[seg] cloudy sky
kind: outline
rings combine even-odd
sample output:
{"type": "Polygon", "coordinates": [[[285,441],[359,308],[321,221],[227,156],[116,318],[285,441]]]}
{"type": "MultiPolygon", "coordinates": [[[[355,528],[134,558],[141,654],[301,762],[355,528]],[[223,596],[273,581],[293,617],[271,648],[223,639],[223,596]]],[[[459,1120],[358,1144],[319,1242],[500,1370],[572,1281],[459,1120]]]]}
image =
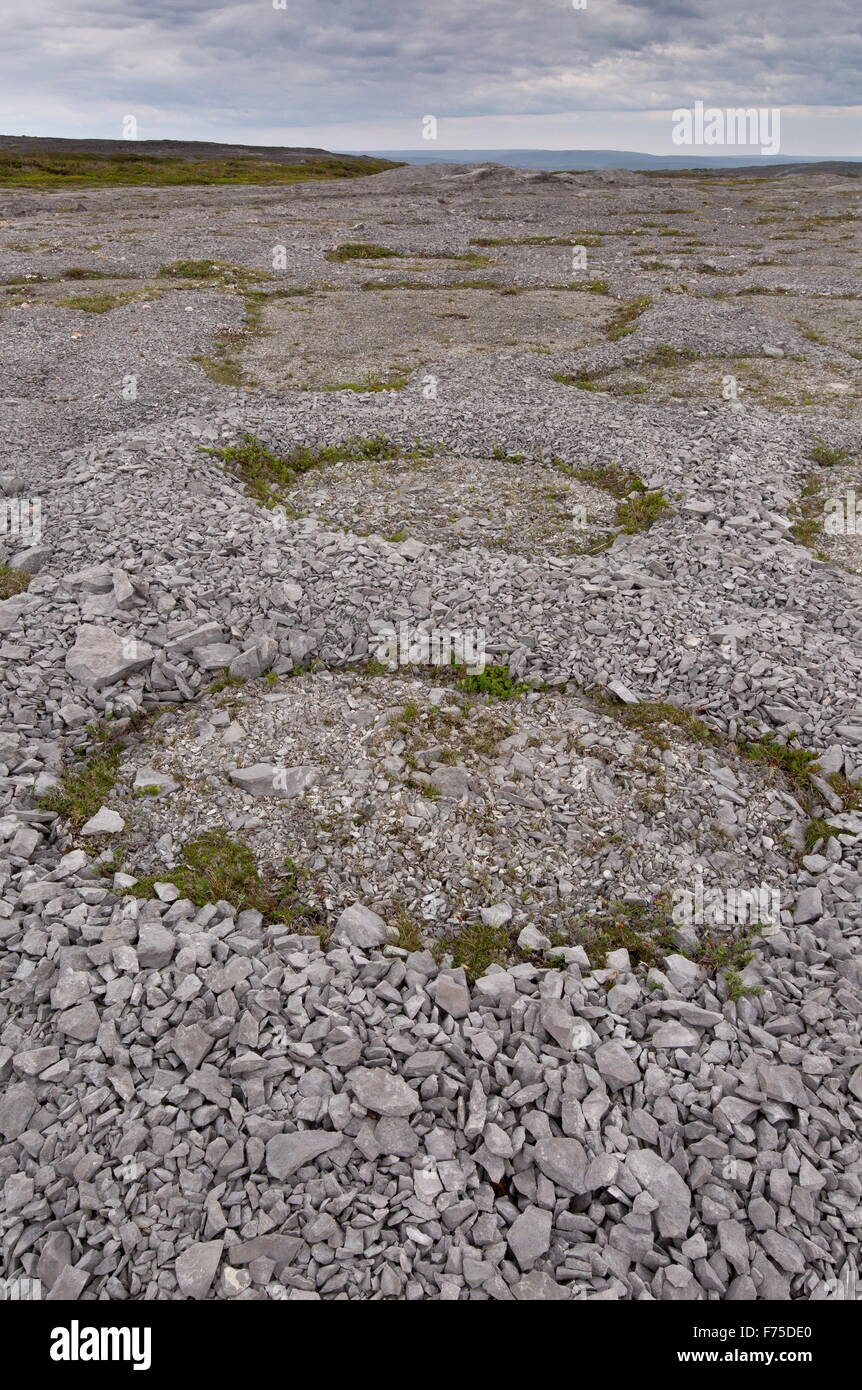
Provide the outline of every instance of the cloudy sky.
{"type": "Polygon", "coordinates": [[[0,0],[0,134],[120,137],[124,116],[135,116],[139,138],[179,138],[351,149],[434,149],[423,137],[423,117],[437,118],[436,146],[442,148],[609,148],[680,154],[671,139],[673,109],[693,106],[781,108],[782,154],[862,155],[862,7],[853,0],[611,0],[210,0],[0,0]]]}

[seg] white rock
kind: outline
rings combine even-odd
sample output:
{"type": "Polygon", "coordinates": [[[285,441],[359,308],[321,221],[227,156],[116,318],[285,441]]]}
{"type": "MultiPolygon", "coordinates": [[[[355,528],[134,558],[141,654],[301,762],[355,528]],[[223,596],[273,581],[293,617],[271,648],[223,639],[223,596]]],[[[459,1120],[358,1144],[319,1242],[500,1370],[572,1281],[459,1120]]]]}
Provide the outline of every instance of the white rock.
{"type": "Polygon", "coordinates": [[[90,836],[120,833],[125,827],[125,822],[118,812],[104,806],[93,817],[88,820],[81,830],[81,835],[90,836]]]}

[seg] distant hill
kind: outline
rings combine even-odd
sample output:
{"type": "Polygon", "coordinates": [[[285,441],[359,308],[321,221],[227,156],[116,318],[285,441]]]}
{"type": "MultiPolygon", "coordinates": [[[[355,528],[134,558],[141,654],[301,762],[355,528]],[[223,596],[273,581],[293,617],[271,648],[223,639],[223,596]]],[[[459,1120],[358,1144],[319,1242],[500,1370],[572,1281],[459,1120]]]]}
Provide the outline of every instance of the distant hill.
{"type": "Polygon", "coordinates": [[[630,151],[608,150],[578,150],[502,149],[462,150],[412,150],[367,152],[376,157],[409,164],[444,163],[497,163],[524,169],[580,171],[619,169],[646,172],[663,170],[672,172],[695,169],[713,172],[731,168],[753,173],[769,170],[770,174],[802,164],[836,174],[859,175],[862,170],[862,157],[834,160],[811,156],[793,156],[759,157],[753,150],[739,156],[707,156],[694,152],[690,154],[662,156],[630,151]]]}
{"type": "Polygon", "coordinates": [[[312,147],[274,147],[171,140],[78,139],[0,135],[0,186],[28,188],[85,187],[120,185],[154,186],[239,183],[277,183],[365,176],[395,167],[396,162],[365,155],[338,154],[312,147]]]}

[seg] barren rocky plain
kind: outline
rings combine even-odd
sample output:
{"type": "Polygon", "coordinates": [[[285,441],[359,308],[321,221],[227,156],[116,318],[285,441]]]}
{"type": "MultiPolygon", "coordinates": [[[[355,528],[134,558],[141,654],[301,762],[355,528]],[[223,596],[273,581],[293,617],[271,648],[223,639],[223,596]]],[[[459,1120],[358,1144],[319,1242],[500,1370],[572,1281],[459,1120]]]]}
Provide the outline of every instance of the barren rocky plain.
{"type": "Polygon", "coordinates": [[[853,507],[859,474],[862,325],[859,180],[828,172],[675,177],[439,165],[295,185],[0,191],[0,1224],[3,1278],[35,1278],[53,1300],[811,1300],[856,1298],[862,1221],[862,593],[853,507]]]}

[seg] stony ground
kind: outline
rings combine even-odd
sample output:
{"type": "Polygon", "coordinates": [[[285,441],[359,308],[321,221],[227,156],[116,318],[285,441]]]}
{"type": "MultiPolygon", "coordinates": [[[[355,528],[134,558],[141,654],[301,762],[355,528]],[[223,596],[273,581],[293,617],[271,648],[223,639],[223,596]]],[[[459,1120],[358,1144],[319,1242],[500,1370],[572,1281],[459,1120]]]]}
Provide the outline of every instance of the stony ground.
{"type": "Polygon", "coordinates": [[[801,1300],[857,1297],[862,1185],[862,730],[859,541],[855,531],[862,341],[858,182],[823,172],[767,179],[535,174],[441,165],[316,186],[0,193],[0,942],[0,1222],[3,1277],[37,1276],[51,1298],[801,1300]]]}

